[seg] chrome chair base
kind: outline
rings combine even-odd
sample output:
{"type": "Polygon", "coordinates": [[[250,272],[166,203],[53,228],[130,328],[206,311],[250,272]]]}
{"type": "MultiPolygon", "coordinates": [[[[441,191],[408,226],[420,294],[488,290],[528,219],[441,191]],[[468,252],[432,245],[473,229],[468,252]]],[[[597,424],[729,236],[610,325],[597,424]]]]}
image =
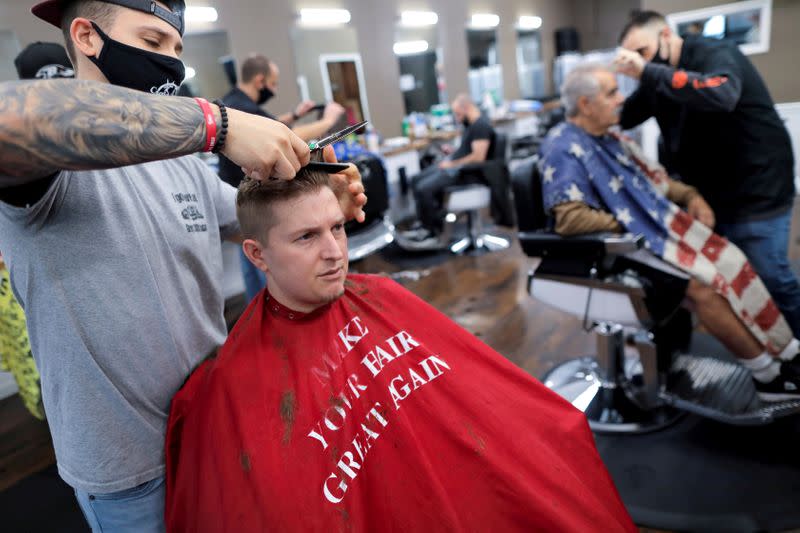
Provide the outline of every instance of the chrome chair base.
{"type": "Polygon", "coordinates": [[[660,430],[679,420],[685,413],[665,405],[645,410],[638,407],[627,395],[623,387],[603,380],[603,370],[595,357],[581,357],[564,362],[549,371],[542,380],[544,384],[585,414],[592,430],[598,433],[642,433],[660,430]]]}

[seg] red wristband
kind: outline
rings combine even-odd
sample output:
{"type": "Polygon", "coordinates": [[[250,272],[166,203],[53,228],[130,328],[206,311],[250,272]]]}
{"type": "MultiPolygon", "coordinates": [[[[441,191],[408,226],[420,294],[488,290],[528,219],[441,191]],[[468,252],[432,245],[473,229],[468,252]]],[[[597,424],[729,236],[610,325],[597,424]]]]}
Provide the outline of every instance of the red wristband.
{"type": "Polygon", "coordinates": [[[208,152],[212,151],[217,142],[217,124],[210,104],[206,99],[197,97],[195,99],[200,106],[202,111],[203,111],[206,128],[206,142],[203,151],[208,152]]]}

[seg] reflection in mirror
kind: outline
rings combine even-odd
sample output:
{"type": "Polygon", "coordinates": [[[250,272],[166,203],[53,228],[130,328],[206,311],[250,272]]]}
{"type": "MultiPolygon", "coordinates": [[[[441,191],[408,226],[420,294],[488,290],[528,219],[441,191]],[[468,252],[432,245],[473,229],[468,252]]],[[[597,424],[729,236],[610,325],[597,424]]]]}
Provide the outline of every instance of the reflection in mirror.
{"type": "Polygon", "coordinates": [[[438,28],[434,26],[411,28],[398,26],[395,35],[394,52],[398,59],[400,70],[400,86],[404,99],[406,114],[410,114],[414,112],[430,112],[432,106],[448,101],[444,84],[442,58],[442,52],[438,45],[438,28]]]}
{"type": "Polygon", "coordinates": [[[211,31],[199,33],[190,33],[184,36],[184,52],[181,57],[186,68],[186,77],[179,93],[186,96],[201,96],[210,100],[224,96],[233,86],[225,70],[224,62],[230,55],[229,37],[227,31],[211,31]]]}
{"type": "Polygon", "coordinates": [[[669,15],[667,19],[674,31],[682,37],[693,34],[697,34],[734,43],[738,45],[745,54],[763,53],[769,51],[769,44],[771,17],[771,0],[751,0],[669,15]]]}
{"type": "Polygon", "coordinates": [[[503,91],[502,68],[499,61],[496,33],[495,29],[481,29],[467,28],[466,33],[469,58],[469,78],[470,94],[474,102],[488,103],[491,99],[491,106],[498,105],[503,101],[503,91]]]}
{"type": "Polygon", "coordinates": [[[363,71],[360,67],[360,59],[356,31],[350,26],[323,27],[315,28],[295,26],[291,32],[298,86],[302,100],[312,100],[321,105],[329,101],[335,101],[345,107],[346,111],[344,121],[354,124],[358,117],[369,116],[366,104],[366,94],[364,87],[363,71]]]}
{"type": "Polygon", "coordinates": [[[18,79],[16,68],[14,64],[14,60],[21,50],[19,42],[14,33],[10,30],[0,30],[0,81],[10,81],[18,79]]]}
{"type": "Polygon", "coordinates": [[[319,58],[325,92],[325,101],[333,101],[343,106],[346,111],[341,124],[331,129],[334,130],[369,119],[363,70],[360,54],[323,54],[319,58]]]}
{"type": "Polygon", "coordinates": [[[544,97],[546,93],[545,86],[545,70],[541,50],[541,37],[539,31],[533,30],[517,30],[517,47],[516,54],[520,91],[521,97],[527,99],[535,99],[544,97]]]}

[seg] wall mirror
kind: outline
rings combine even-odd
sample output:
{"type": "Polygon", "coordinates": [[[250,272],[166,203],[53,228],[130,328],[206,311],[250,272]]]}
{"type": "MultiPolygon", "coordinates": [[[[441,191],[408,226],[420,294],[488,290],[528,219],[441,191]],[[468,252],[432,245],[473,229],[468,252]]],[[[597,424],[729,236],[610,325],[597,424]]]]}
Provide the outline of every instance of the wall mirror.
{"type": "Polygon", "coordinates": [[[700,34],[707,37],[729,41],[738,44],[744,54],[755,54],[768,52],[770,43],[772,0],[748,0],[701,9],[667,15],[667,20],[674,32],[683,37],[692,34],[700,34]]]}
{"type": "Polygon", "coordinates": [[[420,27],[408,27],[401,21],[395,30],[394,52],[399,64],[400,72],[400,86],[403,96],[406,114],[417,112],[429,112],[432,106],[447,102],[443,73],[443,57],[438,37],[438,29],[436,25],[431,25],[420,27]]]}
{"type": "Polygon", "coordinates": [[[495,105],[499,105],[503,99],[502,67],[499,60],[499,54],[497,44],[497,36],[495,28],[482,29],[469,27],[466,31],[467,46],[469,58],[469,79],[470,95],[475,102],[486,102],[488,95],[495,105]]]}
{"type": "Polygon", "coordinates": [[[546,94],[545,83],[545,66],[542,59],[541,42],[541,33],[537,30],[529,30],[517,29],[517,42],[516,55],[520,92],[521,98],[532,99],[543,98],[546,94]]]}
{"type": "Polygon", "coordinates": [[[363,118],[369,120],[363,69],[359,53],[357,35],[354,29],[346,25],[331,27],[305,27],[298,25],[293,28],[291,32],[299,92],[302,100],[312,100],[320,104],[330,101],[335,101],[345,107],[347,123],[355,123],[363,118]]]}
{"type": "Polygon", "coordinates": [[[230,57],[230,50],[229,37],[227,31],[210,31],[198,33],[190,33],[184,36],[184,52],[181,57],[186,69],[186,77],[181,88],[181,94],[189,96],[201,96],[208,99],[223,97],[234,85],[225,70],[225,61],[230,57]]]}

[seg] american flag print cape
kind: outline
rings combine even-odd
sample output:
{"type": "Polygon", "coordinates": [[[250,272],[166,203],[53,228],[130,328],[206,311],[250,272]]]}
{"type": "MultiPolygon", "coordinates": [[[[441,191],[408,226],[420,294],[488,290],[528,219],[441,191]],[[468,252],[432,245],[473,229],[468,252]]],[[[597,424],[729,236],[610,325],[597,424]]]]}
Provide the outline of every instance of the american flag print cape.
{"type": "Polygon", "coordinates": [[[648,249],[656,255],[693,276],[697,280],[712,287],[729,302],[733,310],[759,342],[772,354],[778,354],[793,338],[790,328],[765,287],[740,249],[689,215],[666,197],[668,185],[665,169],[646,159],[633,141],[615,132],[599,137],[593,136],[574,124],[565,122],[551,130],[541,148],[540,168],[545,211],[561,203],[579,201],[599,210],[610,212],[628,232],[643,235],[648,249]]]}

